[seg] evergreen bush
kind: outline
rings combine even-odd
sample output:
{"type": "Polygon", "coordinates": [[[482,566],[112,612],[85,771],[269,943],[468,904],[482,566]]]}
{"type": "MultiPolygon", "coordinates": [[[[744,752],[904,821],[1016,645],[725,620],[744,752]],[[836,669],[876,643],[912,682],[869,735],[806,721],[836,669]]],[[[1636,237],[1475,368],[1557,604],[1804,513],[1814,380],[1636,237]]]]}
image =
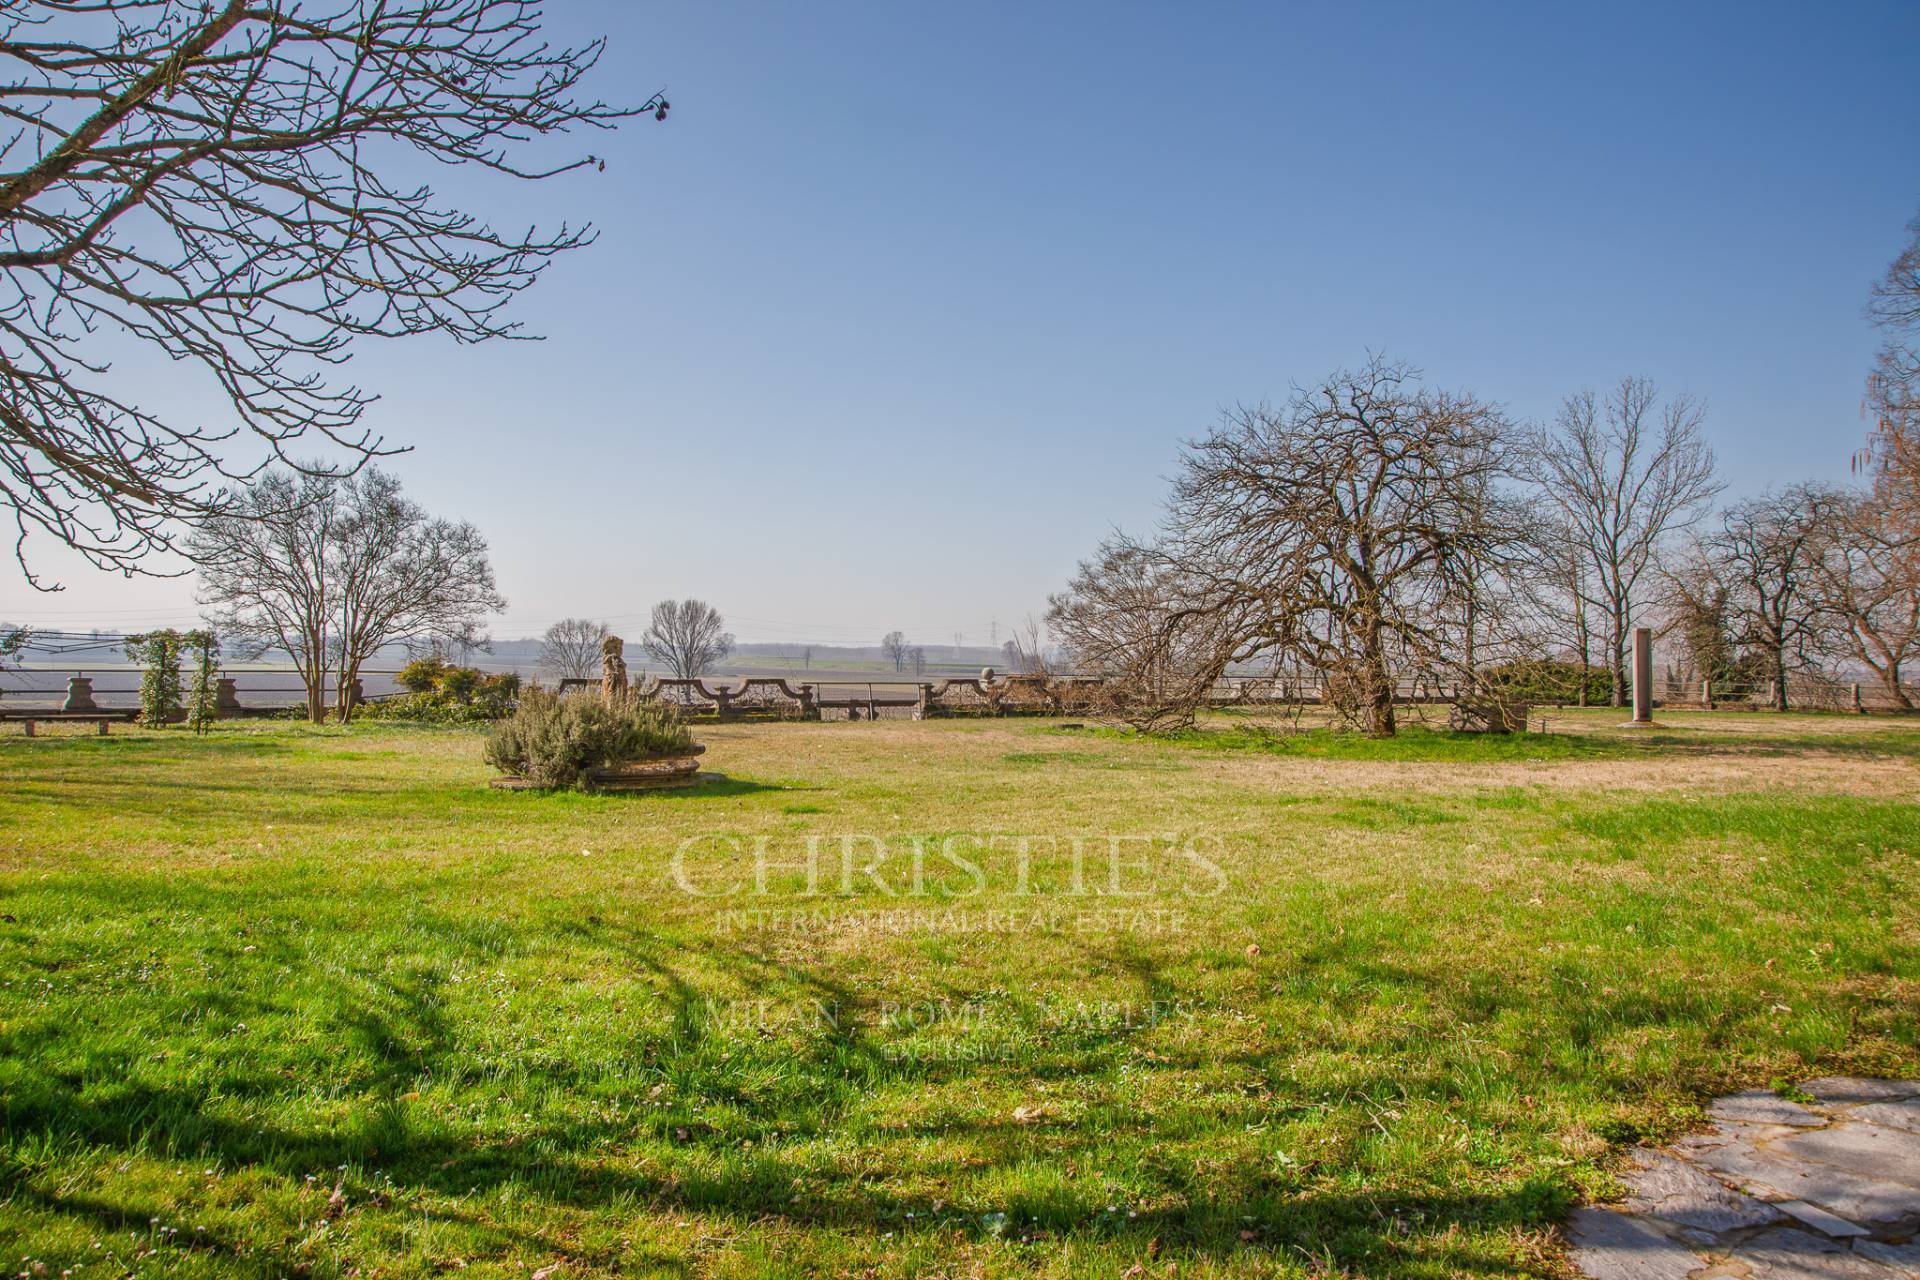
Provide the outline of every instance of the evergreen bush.
{"type": "Polygon", "coordinates": [[[692,736],[671,705],[632,697],[609,700],[583,695],[567,697],[536,687],[525,690],[513,715],[497,724],[487,740],[484,757],[497,769],[549,788],[574,787],[588,769],[691,748],[692,736]]]}

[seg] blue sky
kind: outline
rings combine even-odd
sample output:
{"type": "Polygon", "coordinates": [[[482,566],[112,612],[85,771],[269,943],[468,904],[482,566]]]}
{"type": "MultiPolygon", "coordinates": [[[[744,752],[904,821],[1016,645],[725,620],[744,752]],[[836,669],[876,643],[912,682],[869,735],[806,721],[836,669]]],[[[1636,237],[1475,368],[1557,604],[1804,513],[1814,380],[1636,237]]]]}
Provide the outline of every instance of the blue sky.
{"type": "MultiPolygon", "coordinates": [[[[1183,438],[1205,430],[1224,403],[1261,400],[1380,349],[1531,418],[1546,418],[1566,392],[1636,372],[1709,403],[1709,429],[1735,492],[1804,477],[1845,479],[1873,337],[1860,307],[1920,205],[1920,87],[1907,64],[1920,41],[1920,5],[1467,6],[1463,5],[642,5],[555,0],[557,34],[611,39],[596,87],[611,98],[669,91],[673,118],[582,141],[608,168],[525,189],[426,175],[498,222],[593,220],[601,243],[554,268],[518,312],[544,343],[462,349],[430,340],[362,349],[353,376],[385,395],[369,421],[415,450],[392,463],[418,499],[486,530],[511,610],[495,633],[523,636],[568,613],[609,618],[631,632],[654,599],[698,593],[727,612],[741,638],[868,642],[895,626],[932,645],[1034,613],[1108,527],[1148,525],[1183,438]]],[[[60,625],[182,622],[194,616],[190,581],[127,582],[48,559],[70,590],[33,598],[12,572],[0,578],[0,616],[60,625]]]]}

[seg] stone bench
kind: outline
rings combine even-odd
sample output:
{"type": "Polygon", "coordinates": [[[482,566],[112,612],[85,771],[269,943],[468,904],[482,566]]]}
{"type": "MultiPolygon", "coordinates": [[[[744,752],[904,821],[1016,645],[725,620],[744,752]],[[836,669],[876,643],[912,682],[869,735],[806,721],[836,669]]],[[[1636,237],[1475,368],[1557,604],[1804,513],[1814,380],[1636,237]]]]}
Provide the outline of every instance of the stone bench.
{"type": "Polygon", "coordinates": [[[108,736],[110,723],[117,721],[125,721],[129,718],[125,714],[107,712],[99,713],[46,712],[41,714],[15,713],[7,715],[3,719],[22,723],[25,737],[36,737],[36,726],[42,723],[90,723],[97,726],[96,736],[108,736]]]}

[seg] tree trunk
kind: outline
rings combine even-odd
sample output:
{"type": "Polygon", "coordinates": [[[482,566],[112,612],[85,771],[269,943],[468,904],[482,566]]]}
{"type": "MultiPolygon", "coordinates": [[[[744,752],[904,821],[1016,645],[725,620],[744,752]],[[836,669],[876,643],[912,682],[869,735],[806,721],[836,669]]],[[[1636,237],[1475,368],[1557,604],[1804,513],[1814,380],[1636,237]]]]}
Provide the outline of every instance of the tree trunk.
{"type": "Polygon", "coordinates": [[[1774,710],[1784,712],[1788,710],[1788,704],[1784,648],[1776,648],[1773,652],[1773,690],[1772,705],[1774,710]]]}
{"type": "Polygon", "coordinates": [[[343,725],[350,723],[353,712],[352,690],[358,678],[358,661],[343,663],[339,675],[339,681],[336,693],[336,720],[343,725]]]}
{"type": "Polygon", "coordinates": [[[1579,595],[1576,590],[1574,597],[1575,625],[1579,648],[1580,670],[1580,684],[1577,695],[1577,705],[1583,708],[1589,705],[1589,689],[1591,670],[1591,635],[1588,623],[1584,597],[1579,595]]]}
{"type": "Polygon", "coordinates": [[[1900,662],[1896,659],[1891,661],[1879,672],[1883,685],[1897,708],[1911,711],[1915,705],[1900,685],[1900,662]]]}
{"type": "Polygon", "coordinates": [[[1611,654],[1611,706],[1617,708],[1628,706],[1627,663],[1628,640],[1624,612],[1616,609],[1614,613],[1612,634],[1610,638],[1611,654]]]}
{"type": "Polygon", "coordinates": [[[1363,672],[1363,686],[1360,692],[1365,731],[1370,737],[1382,738],[1395,736],[1397,730],[1394,702],[1394,688],[1385,657],[1379,627],[1376,623],[1368,626],[1365,644],[1363,672]]]}

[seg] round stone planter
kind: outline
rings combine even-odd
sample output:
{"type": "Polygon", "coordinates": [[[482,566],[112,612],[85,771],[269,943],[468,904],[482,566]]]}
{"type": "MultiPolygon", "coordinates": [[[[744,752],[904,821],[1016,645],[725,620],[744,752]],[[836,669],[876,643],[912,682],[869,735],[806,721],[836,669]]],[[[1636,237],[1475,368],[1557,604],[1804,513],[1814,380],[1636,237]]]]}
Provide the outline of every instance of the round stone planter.
{"type": "MultiPolygon", "coordinates": [[[[687,748],[673,752],[646,756],[586,770],[582,776],[585,789],[592,792],[619,792],[653,790],[689,786],[704,780],[699,774],[700,756],[706,749],[704,744],[694,743],[687,748]]],[[[540,790],[540,785],[520,777],[510,776],[494,779],[491,784],[494,788],[506,790],[540,790]]]]}

